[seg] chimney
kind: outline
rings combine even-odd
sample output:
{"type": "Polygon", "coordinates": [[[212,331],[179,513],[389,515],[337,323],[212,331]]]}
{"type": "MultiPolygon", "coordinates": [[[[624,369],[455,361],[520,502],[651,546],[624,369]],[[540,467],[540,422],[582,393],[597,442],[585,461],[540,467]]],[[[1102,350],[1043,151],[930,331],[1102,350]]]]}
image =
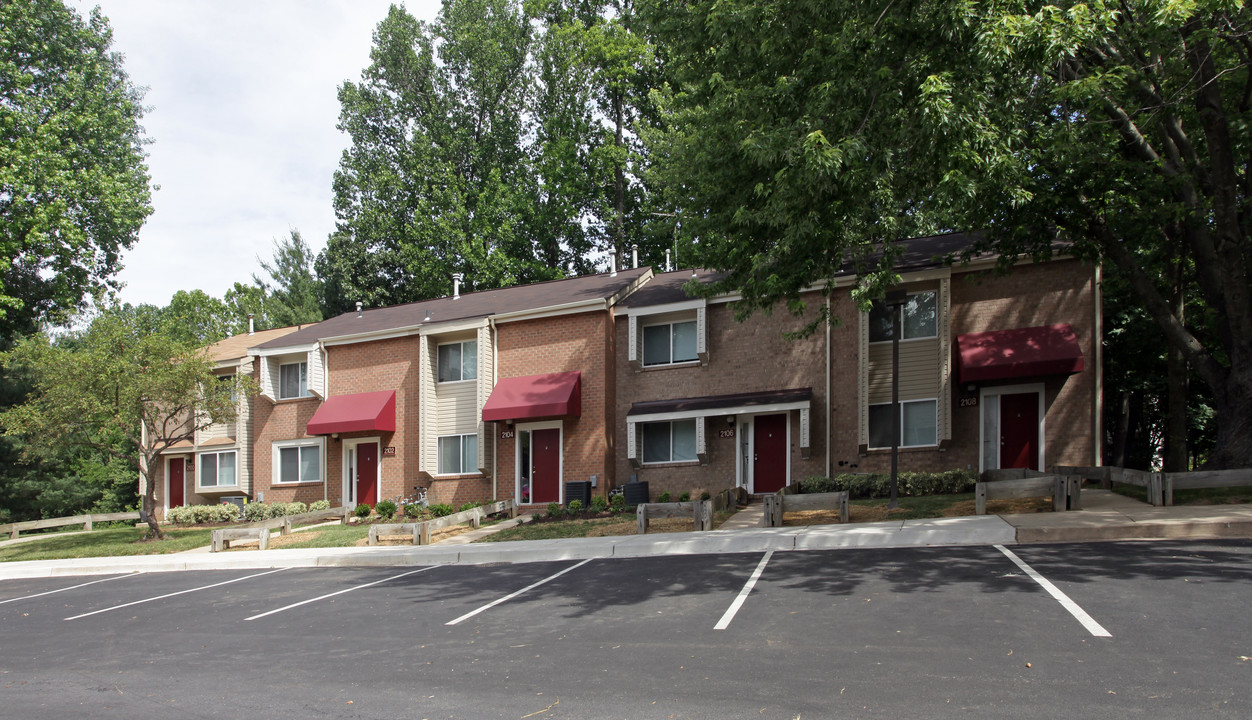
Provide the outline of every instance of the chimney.
{"type": "Polygon", "coordinates": [[[614,249],[610,254],[609,258],[610,262],[610,277],[617,277],[617,259],[616,250],[614,249]]]}
{"type": "Polygon", "coordinates": [[[671,250],[667,248],[665,254],[666,258],[665,265],[666,272],[672,271],[671,262],[671,250]]]}
{"type": "Polygon", "coordinates": [[[631,254],[632,262],[631,267],[633,269],[638,267],[638,244],[632,244],[632,256],[631,254]]]}
{"type": "Polygon", "coordinates": [[[248,335],[252,335],[255,333],[254,322],[254,314],[250,313],[248,315],[248,335]]]}
{"type": "Polygon", "coordinates": [[[452,274],[453,284],[453,299],[459,299],[460,295],[460,285],[464,278],[464,274],[459,272],[452,274]]]}
{"type": "Polygon", "coordinates": [[[362,302],[358,301],[355,304],[357,315],[358,318],[363,316],[362,307],[362,302]]]}

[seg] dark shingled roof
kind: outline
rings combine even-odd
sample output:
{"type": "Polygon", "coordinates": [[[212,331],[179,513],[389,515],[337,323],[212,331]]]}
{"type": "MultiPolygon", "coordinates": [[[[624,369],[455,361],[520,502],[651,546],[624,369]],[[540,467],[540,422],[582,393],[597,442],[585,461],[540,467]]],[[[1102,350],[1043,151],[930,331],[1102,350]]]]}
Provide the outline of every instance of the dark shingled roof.
{"type": "Polygon", "coordinates": [[[359,316],[352,311],[307,327],[286,336],[255,346],[262,349],[305,346],[323,339],[413,328],[421,325],[484,317],[506,313],[554,307],[582,301],[609,298],[624,290],[651,269],[645,267],[619,271],[614,277],[606,273],[463,294],[458,298],[446,297],[394,306],[366,310],[359,316]],[[423,322],[428,312],[431,318],[429,323],[423,322]]]}
{"type": "MultiPolygon", "coordinates": [[[[904,250],[896,266],[897,270],[905,272],[943,265],[945,257],[965,250],[978,239],[977,233],[951,233],[947,234],[897,241],[904,250]]],[[[692,298],[683,289],[684,285],[692,279],[693,270],[687,269],[673,272],[658,274],[644,286],[623,301],[619,305],[627,308],[646,307],[681,302],[692,298]]],[[[726,273],[703,269],[696,269],[696,279],[703,284],[712,283],[724,277],[726,273]]],[[[846,262],[836,277],[856,274],[856,267],[850,262],[846,262]]],[[[866,260],[873,261],[880,257],[880,253],[873,253],[866,260]]]]}

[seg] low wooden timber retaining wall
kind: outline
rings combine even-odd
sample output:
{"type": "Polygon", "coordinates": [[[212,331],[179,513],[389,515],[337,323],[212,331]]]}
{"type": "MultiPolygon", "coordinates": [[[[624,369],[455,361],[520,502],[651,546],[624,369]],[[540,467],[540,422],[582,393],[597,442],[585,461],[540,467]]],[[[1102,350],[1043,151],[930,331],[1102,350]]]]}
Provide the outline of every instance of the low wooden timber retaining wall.
{"type": "Polygon", "coordinates": [[[229,547],[231,541],[240,540],[259,540],[259,549],[267,549],[271,530],[278,529],[281,536],[291,534],[293,525],[319,521],[337,519],[344,523],[352,512],[351,508],[344,506],[320,511],[314,511],[247,523],[232,527],[213,530],[211,536],[211,552],[222,551],[229,547]]]}
{"type": "Polygon", "coordinates": [[[1154,506],[1172,506],[1174,490],[1181,490],[1238,487],[1252,487],[1252,468],[1209,471],[1171,472],[1151,472],[1110,466],[1090,467],[1057,466],[1054,471],[1077,475],[1087,480],[1099,481],[1106,488],[1111,488],[1114,483],[1122,483],[1145,487],[1149,501],[1154,506]]]}
{"type": "Polygon", "coordinates": [[[840,523],[847,523],[849,519],[849,495],[847,491],[806,494],[799,494],[794,486],[788,486],[775,493],[765,496],[762,527],[782,527],[785,513],[821,510],[839,510],[840,523]]]}
{"type": "Polygon", "coordinates": [[[502,513],[507,513],[510,518],[517,516],[517,509],[513,500],[504,500],[426,521],[410,523],[376,524],[370,527],[368,541],[368,545],[377,545],[382,536],[411,536],[415,545],[425,545],[430,543],[431,534],[437,530],[469,522],[475,528],[480,526],[483,519],[490,515],[502,513]]]}

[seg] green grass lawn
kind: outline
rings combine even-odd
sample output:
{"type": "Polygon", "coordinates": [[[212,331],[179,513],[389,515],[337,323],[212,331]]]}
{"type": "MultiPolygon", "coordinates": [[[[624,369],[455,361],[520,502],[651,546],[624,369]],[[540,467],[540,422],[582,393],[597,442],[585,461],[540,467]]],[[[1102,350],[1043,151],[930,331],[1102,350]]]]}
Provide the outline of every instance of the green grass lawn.
{"type": "Polygon", "coordinates": [[[526,522],[482,538],[476,542],[498,542],[518,540],[534,540],[589,537],[593,534],[626,534],[610,532],[606,533],[605,530],[617,525],[628,524],[632,533],[637,525],[637,520],[633,514],[623,514],[612,517],[581,520],[575,519],[547,522],[526,522]]]}
{"type": "Polygon", "coordinates": [[[78,534],[51,534],[36,540],[0,547],[0,562],[91,557],[146,555],[175,553],[208,545],[211,541],[211,529],[171,529],[165,531],[167,539],[162,541],[144,541],[143,537],[146,527],[119,527],[78,534]]]}
{"type": "Polygon", "coordinates": [[[359,525],[328,525],[300,532],[294,532],[280,542],[275,535],[271,535],[270,543],[272,547],[295,548],[345,547],[354,546],[357,542],[367,538],[369,533],[369,525],[364,523],[359,525]]]}

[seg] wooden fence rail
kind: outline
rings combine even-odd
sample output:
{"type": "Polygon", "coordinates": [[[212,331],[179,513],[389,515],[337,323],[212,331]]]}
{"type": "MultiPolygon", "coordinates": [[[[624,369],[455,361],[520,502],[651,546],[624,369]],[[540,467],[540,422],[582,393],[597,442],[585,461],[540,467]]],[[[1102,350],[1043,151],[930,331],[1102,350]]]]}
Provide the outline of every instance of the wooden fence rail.
{"type": "Polygon", "coordinates": [[[239,529],[265,528],[270,529],[278,528],[281,535],[288,535],[292,531],[292,526],[320,520],[338,519],[345,523],[352,512],[352,508],[342,506],[320,511],[314,511],[292,515],[288,515],[241,524],[235,527],[239,529]]]}
{"type": "Polygon", "coordinates": [[[83,525],[85,531],[92,531],[94,522],[104,522],[141,520],[140,512],[105,513],[96,513],[56,518],[51,518],[0,525],[0,534],[8,533],[11,539],[17,539],[22,531],[53,528],[75,525],[83,525]]]}
{"type": "Polygon", "coordinates": [[[381,537],[401,535],[411,536],[415,545],[425,545],[430,544],[431,533],[440,529],[469,522],[475,528],[480,526],[483,519],[494,514],[507,513],[510,518],[517,516],[517,508],[513,500],[504,500],[426,521],[413,523],[378,524],[370,527],[368,545],[377,545],[381,537]]]}

